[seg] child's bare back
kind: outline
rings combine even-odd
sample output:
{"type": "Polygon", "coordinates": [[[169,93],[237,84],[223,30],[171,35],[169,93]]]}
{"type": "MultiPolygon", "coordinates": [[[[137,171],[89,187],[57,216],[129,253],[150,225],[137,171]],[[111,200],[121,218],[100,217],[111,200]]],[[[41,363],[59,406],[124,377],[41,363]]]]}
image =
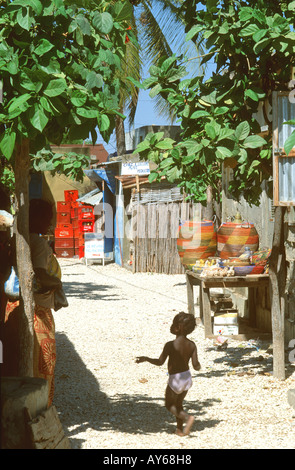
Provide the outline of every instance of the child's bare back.
{"type": "Polygon", "coordinates": [[[169,374],[174,374],[182,372],[189,370],[189,362],[191,358],[192,364],[195,369],[199,371],[199,364],[197,356],[196,344],[184,336],[178,336],[175,340],[167,343],[164,348],[164,352],[166,350],[168,358],[168,370],[169,374]]]}
{"type": "Polygon", "coordinates": [[[168,356],[168,367],[169,379],[165,394],[165,406],[176,418],[177,426],[176,433],[181,436],[189,434],[191,428],[194,421],[194,417],[184,412],[182,404],[187,392],[192,385],[192,378],[189,369],[189,361],[192,360],[192,365],[195,370],[200,370],[200,364],[198,360],[197,349],[196,344],[185,336],[195,329],[195,319],[193,315],[180,312],[174,319],[170,329],[171,333],[176,335],[175,340],[167,342],[164,346],[163,350],[159,358],[152,358],[145,356],[138,356],[135,362],[139,363],[147,361],[152,364],[159,366],[163,365],[168,356]],[[183,431],[183,423],[187,424],[183,431]]]}

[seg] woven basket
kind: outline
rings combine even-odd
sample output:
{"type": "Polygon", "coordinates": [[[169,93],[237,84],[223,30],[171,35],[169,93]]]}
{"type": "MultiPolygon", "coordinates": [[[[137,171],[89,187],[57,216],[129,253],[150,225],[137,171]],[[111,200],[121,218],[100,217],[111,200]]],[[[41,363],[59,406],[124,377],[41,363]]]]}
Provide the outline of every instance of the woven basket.
{"type": "Polygon", "coordinates": [[[248,223],[237,224],[235,223],[223,223],[220,227],[217,232],[217,252],[219,257],[223,259],[227,259],[231,257],[238,257],[244,252],[245,246],[248,246],[253,253],[257,250],[259,243],[259,237],[254,224],[248,223]]]}
{"type": "Polygon", "coordinates": [[[199,259],[206,259],[216,254],[217,242],[217,236],[213,222],[209,221],[196,222],[190,221],[186,221],[178,227],[177,248],[182,265],[191,268],[199,259]]]}

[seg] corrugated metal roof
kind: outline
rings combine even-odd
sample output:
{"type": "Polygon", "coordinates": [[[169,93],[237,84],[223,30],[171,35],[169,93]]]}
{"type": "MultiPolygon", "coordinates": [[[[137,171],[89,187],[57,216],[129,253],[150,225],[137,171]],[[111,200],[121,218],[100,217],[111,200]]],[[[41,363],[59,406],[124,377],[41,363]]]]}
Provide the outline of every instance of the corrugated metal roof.
{"type": "Polygon", "coordinates": [[[284,145],[287,139],[295,129],[295,126],[291,124],[284,124],[284,123],[295,119],[295,107],[292,99],[290,99],[290,92],[286,91],[282,92],[273,92],[272,106],[273,108],[273,165],[274,187],[274,205],[295,205],[295,150],[294,146],[287,157],[284,149],[284,145]]]}
{"type": "Polygon", "coordinates": [[[89,204],[94,206],[100,203],[101,199],[102,201],[103,193],[99,190],[101,189],[97,188],[77,199],[77,201],[82,203],[89,204]]]}

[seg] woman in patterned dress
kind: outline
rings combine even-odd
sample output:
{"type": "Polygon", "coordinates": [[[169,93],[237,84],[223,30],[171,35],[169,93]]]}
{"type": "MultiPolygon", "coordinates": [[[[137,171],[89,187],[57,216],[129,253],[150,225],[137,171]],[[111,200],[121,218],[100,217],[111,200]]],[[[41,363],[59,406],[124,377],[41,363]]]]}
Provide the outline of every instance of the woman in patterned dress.
{"type": "MultiPolygon", "coordinates": [[[[61,279],[61,273],[59,265],[48,242],[41,235],[46,234],[49,228],[53,214],[52,205],[48,202],[41,199],[31,199],[30,204],[29,218],[31,257],[36,280],[34,288],[35,311],[34,312],[34,338],[33,369],[34,377],[45,378],[48,382],[48,387],[49,391],[48,400],[48,407],[52,404],[54,392],[54,372],[56,360],[55,325],[52,310],[54,307],[54,291],[62,286],[61,279]]],[[[12,338],[11,331],[13,329],[13,336],[16,337],[17,319],[19,307],[19,301],[15,302],[7,302],[5,322],[14,326],[10,330],[9,338],[12,338]]],[[[11,361],[10,371],[6,375],[17,375],[17,365],[18,361],[11,361]]]]}

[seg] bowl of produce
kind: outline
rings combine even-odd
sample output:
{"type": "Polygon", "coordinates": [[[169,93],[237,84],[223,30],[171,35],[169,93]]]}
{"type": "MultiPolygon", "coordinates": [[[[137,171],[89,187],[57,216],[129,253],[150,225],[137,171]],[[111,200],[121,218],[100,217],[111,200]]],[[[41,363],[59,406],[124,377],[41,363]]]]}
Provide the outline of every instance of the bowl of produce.
{"type": "Polygon", "coordinates": [[[253,273],[254,265],[249,265],[247,266],[234,266],[235,277],[236,276],[245,276],[253,273]]]}

